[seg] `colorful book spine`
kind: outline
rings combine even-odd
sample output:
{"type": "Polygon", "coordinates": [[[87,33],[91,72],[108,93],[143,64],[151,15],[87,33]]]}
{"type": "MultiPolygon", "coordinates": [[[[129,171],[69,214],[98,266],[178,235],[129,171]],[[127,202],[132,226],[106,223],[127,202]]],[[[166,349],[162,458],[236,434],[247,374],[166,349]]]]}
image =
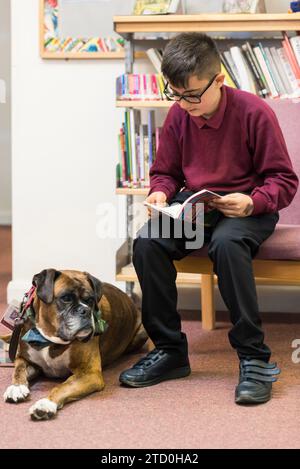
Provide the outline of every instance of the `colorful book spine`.
{"type": "Polygon", "coordinates": [[[158,147],[161,132],[161,128],[157,127],[155,129],[154,111],[148,111],[148,125],[142,123],[142,116],[140,110],[129,109],[125,111],[125,120],[119,133],[118,138],[118,158],[116,170],[117,174],[117,187],[132,188],[138,188],[149,187],[149,171],[156,157],[156,151],[158,147]]]}
{"type": "Polygon", "coordinates": [[[283,38],[282,44],[285,50],[287,56],[297,80],[299,84],[300,82],[300,67],[295,56],[293,49],[289,41],[289,39],[286,33],[284,31],[283,35],[284,39],[283,38]]]}

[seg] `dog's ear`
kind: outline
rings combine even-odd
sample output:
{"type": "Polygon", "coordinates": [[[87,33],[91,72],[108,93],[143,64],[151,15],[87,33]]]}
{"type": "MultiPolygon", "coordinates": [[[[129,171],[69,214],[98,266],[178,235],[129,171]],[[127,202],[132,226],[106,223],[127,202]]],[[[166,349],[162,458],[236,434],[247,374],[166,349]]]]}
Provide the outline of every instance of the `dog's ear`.
{"type": "Polygon", "coordinates": [[[49,304],[53,301],[54,293],[54,283],[56,278],[62,273],[54,269],[45,269],[34,276],[32,281],[33,285],[35,285],[37,289],[37,296],[45,303],[49,304]]]}
{"type": "Polygon", "coordinates": [[[98,304],[102,296],[103,292],[102,282],[98,279],[87,272],[84,272],[84,273],[87,277],[93,289],[95,295],[96,303],[98,304]]]}

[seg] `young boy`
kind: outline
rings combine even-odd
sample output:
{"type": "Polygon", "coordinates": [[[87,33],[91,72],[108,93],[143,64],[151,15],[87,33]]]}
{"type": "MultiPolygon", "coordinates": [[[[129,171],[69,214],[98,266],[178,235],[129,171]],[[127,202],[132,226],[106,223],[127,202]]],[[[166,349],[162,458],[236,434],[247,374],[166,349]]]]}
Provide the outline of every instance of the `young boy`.
{"type": "MultiPolygon", "coordinates": [[[[271,352],[264,339],[258,307],[252,261],[262,242],[272,234],[279,218],[278,211],[290,204],[297,190],[298,179],[293,170],[281,130],[274,113],[264,100],[252,94],[225,86],[218,51],[212,39],[200,33],[183,33],[172,39],[165,48],[162,65],[162,72],[166,80],[165,94],[177,103],[171,107],[163,127],[156,160],[150,169],[150,191],[146,201],[159,204],[181,202],[190,194],[205,187],[222,195],[221,199],[214,199],[211,206],[218,215],[213,224],[205,230],[205,243],[209,243],[209,255],[218,279],[219,290],[229,311],[233,326],[229,333],[230,344],[236,349],[240,363],[240,377],[235,393],[235,402],[241,404],[267,402],[271,397],[272,382],[279,371],[275,364],[269,363],[271,352]],[[180,191],[184,187],[188,192],[180,191]]],[[[164,380],[187,376],[190,372],[186,335],[181,332],[181,323],[177,308],[176,271],[172,261],[181,259],[193,251],[186,248],[184,235],[181,239],[175,237],[145,236],[152,221],[152,217],[139,231],[133,245],[133,262],[142,290],[142,314],[144,326],[156,348],[129,369],[121,373],[120,382],[128,386],[136,387],[153,385],[164,380]]]]}

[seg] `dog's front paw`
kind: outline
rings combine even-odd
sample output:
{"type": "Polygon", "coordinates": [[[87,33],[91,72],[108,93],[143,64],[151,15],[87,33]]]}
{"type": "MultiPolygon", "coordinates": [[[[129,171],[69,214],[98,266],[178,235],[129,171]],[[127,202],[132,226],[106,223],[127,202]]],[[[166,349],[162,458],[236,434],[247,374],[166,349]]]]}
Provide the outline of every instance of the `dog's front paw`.
{"type": "Polygon", "coordinates": [[[29,411],[30,415],[33,420],[48,420],[52,418],[56,415],[57,411],[57,404],[54,402],[46,398],[43,398],[38,401],[32,406],[30,407],[29,411]]]}
{"type": "Polygon", "coordinates": [[[28,397],[30,393],[29,388],[25,385],[10,385],[6,390],[3,396],[5,402],[14,403],[24,402],[28,397]]]}

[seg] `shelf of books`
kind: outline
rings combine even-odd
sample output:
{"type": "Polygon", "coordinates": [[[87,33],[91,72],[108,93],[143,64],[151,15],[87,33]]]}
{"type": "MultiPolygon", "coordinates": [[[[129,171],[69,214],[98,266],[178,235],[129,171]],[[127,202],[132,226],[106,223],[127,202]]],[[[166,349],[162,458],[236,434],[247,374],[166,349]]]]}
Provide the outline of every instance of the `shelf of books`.
{"type": "Polygon", "coordinates": [[[158,148],[161,131],[161,127],[156,125],[155,109],[136,109],[131,107],[125,109],[124,116],[124,120],[118,136],[118,150],[119,158],[116,169],[117,183],[117,194],[138,195],[145,195],[148,193],[150,184],[149,175],[149,171],[156,157],[156,149],[158,148]]]}
{"type": "Polygon", "coordinates": [[[129,33],[170,32],[186,32],[190,31],[217,32],[262,31],[300,31],[300,13],[274,14],[262,13],[260,14],[205,14],[183,15],[164,15],[160,16],[152,15],[130,16],[114,16],[114,30],[121,35],[129,33]]]}

